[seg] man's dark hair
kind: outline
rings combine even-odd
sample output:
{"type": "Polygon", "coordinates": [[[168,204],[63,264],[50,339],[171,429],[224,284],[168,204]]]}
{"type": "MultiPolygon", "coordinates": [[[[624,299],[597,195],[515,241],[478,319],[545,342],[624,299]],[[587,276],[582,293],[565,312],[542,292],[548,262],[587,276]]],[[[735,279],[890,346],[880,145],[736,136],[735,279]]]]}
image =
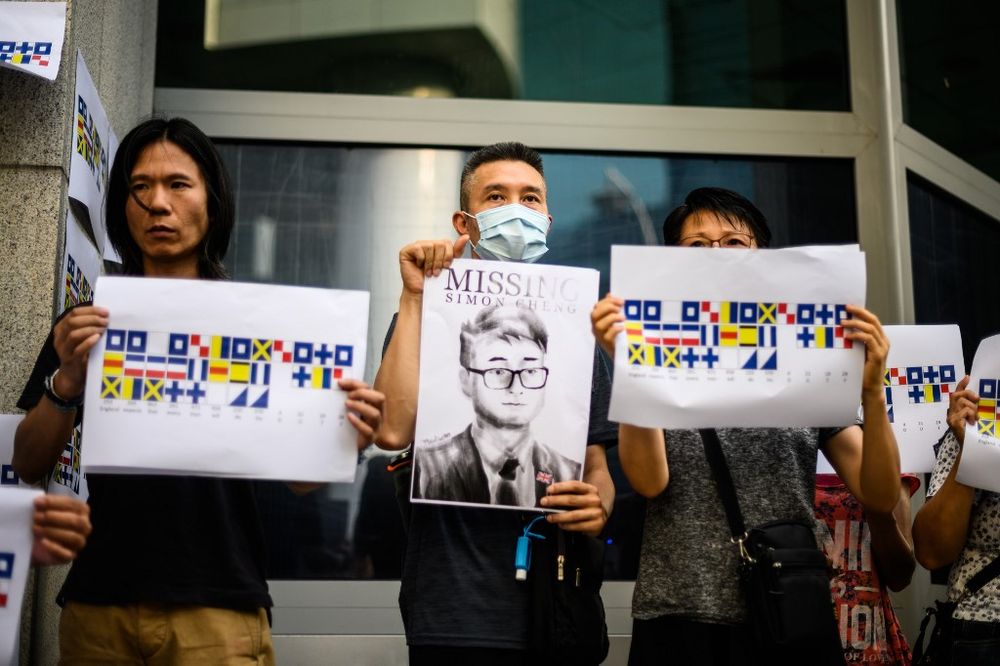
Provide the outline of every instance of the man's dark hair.
{"type": "Polygon", "coordinates": [[[738,230],[746,230],[752,235],[758,247],[765,248],[769,246],[772,235],[764,215],[751,201],[736,192],[722,188],[712,187],[694,189],[686,197],[683,204],[672,211],[666,218],[663,224],[664,245],[674,246],[679,244],[682,227],[688,217],[698,212],[712,212],[728,222],[738,230]]]}
{"type": "MultiPolygon", "coordinates": [[[[131,130],[120,143],[110,172],[106,198],[106,222],[108,238],[122,259],[122,272],[127,275],[142,275],[144,271],[142,252],[130,232],[126,215],[127,197],[132,196],[130,178],[140,155],[147,146],[162,140],[170,141],[186,152],[197,164],[205,181],[209,224],[206,235],[198,249],[198,272],[200,277],[210,279],[223,279],[228,277],[223,262],[235,222],[235,207],[232,191],[224,164],[212,141],[190,121],[182,118],[165,119],[155,118],[143,122],[131,130]]],[[[147,206],[136,198],[134,202],[143,208],[147,206]]]]}
{"type": "Polygon", "coordinates": [[[467,211],[469,202],[469,192],[471,185],[471,180],[477,168],[485,164],[500,161],[518,161],[526,163],[537,171],[544,177],[542,158],[537,151],[519,142],[500,142],[482,148],[472,153],[467,160],[462,172],[460,184],[460,206],[462,211],[467,211]]]}
{"type": "Polygon", "coordinates": [[[467,368],[471,366],[473,349],[479,336],[489,335],[509,343],[513,340],[528,340],[537,344],[543,353],[547,351],[548,335],[544,322],[532,309],[517,307],[502,307],[482,308],[473,320],[463,324],[460,333],[460,366],[467,368]]]}

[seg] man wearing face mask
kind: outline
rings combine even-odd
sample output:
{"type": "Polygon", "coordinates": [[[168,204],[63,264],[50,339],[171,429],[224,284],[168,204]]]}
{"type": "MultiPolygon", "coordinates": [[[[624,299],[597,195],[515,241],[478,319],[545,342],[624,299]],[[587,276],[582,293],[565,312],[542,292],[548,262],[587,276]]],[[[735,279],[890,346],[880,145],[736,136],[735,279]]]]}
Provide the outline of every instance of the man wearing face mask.
{"type": "MultiPolygon", "coordinates": [[[[514,578],[515,542],[535,513],[476,508],[415,504],[410,512],[400,600],[411,664],[465,663],[506,664],[534,663],[528,650],[530,614],[529,590],[514,578]]],[[[536,262],[547,250],[546,237],[550,224],[541,159],[537,152],[519,143],[499,143],[473,152],[463,170],[460,187],[460,209],[451,216],[458,240],[417,241],[402,248],[399,258],[403,286],[398,313],[391,324],[374,387],[386,393],[384,421],[375,441],[385,448],[404,449],[413,442],[418,392],[422,298],[424,277],[441,274],[471,241],[473,258],[536,262]]],[[[607,467],[605,447],[614,444],[618,432],[606,419],[611,385],[604,359],[595,348],[589,435],[582,481],[553,482],[538,503],[545,508],[563,509],[545,519],[564,530],[594,536],[601,531],[613,507],[614,489],[607,467]]],[[[594,664],[604,657],[596,654],[594,664]]]]}

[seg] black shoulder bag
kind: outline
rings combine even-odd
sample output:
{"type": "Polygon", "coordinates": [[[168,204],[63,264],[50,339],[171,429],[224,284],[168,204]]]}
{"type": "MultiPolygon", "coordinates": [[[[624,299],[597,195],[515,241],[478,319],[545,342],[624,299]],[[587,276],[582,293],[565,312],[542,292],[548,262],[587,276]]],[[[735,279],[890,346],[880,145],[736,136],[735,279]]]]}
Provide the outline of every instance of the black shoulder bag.
{"type": "Polygon", "coordinates": [[[531,615],[529,633],[529,648],[535,658],[550,664],[598,665],[605,659],[609,650],[609,645],[604,608],[600,593],[603,577],[604,543],[599,539],[553,527],[545,532],[545,539],[532,541],[533,554],[528,576],[531,615]]]}
{"type": "Polygon", "coordinates": [[[913,666],[945,666],[950,663],[954,624],[953,615],[955,609],[962,600],[976,593],[1000,574],[1000,556],[998,556],[972,577],[967,583],[957,601],[935,601],[935,606],[926,609],[913,650],[913,666]],[[926,650],[924,648],[925,633],[931,617],[936,617],[934,628],[931,632],[926,650]]]}
{"type": "Polygon", "coordinates": [[[701,434],[707,459],[716,482],[729,524],[732,542],[738,549],[740,562],[739,573],[747,604],[748,627],[754,636],[756,652],[777,657],[788,654],[830,655],[834,661],[844,662],[837,630],[831,596],[827,559],[818,548],[812,526],[798,520],[774,520],[747,530],[739,505],[732,479],[717,432],[713,429],[701,429],[701,434]]]}

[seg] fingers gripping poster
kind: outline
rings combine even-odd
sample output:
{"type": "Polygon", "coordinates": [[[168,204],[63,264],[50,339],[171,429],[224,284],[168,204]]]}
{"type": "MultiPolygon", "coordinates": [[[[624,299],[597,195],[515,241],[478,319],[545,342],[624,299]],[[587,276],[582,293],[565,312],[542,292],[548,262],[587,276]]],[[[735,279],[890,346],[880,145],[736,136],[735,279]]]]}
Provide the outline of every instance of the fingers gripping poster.
{"type": "MultiPolygon", "coordinates": [[[[901,471],[912,473],[931,472],[935,461],[933,446],[948,428],[946,416],[950,396],[965,373],[960,330],[957,325],[895,325],[883,327],[890,343],[884,378],[885,404],[891,426],[899,448],[901,471]]],[[[832,473],[832,468],[820,453],[817,469],[818,473],[832,473]]]]}
{"type": "Polygon", "coordinates": [[[415,465],[411,495],[412,501],[517,508],[535,508],[551,483],[581,479],[587,441],[594,348],[588,315],[597,295],[599,273],[588,269],[464,259],[458,259],[438,276],[425,280],[421,334],[419,393],[414,451],[415,465]]]}
{"type": "Polygon", "coordinates": [[[809,247],[777,250],[708,250],[700,248],[614,246],[611,261],[611,292],[624,300],[624,331],[616,336],[614,379],[609,419],[641,426],[669,428],[835,426],[853,423],[859,406],[864,349],[845,337],[846,305],[865,302],[865,258],[856,246],[809,247]]]}
{"type": "Polygon", "coordinates": [[[1000,433],[998,407],[1000,388],[1000,334],[985,339],[980,343],[973,361],[968,388],[979,396],[975,425],[966,423],[963,447],[956,479],[965,485],[1000,493],[1000,433]]]}
{"type": "Polygon", "coordinates": [[[356,432],[347,419],[340,379],[361,379],[365,367],[369,293],[197,280],[101,277],[95,289],[95,304],[109,309],[109,326],[89,356],[83,425],[86,473],[127,473],[186,474],[326,482],[353,480],[357,461],[356,432]]]}

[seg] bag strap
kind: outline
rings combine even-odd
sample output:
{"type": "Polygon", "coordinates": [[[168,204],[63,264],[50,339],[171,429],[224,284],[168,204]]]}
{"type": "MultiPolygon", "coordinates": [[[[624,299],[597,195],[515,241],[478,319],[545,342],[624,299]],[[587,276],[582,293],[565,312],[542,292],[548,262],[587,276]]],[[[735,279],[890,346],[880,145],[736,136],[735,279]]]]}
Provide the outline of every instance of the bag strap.
{"type": "Polygon", "coordinates": [[[991,561],[991,562],[969,579],[965,586],[965,590],[962,596],[971,596],[978,592],[981,588],[1000,575],[1000,554],[991,561]]]}
{"type": "Polygon", "coordinates": [[[966,597],[974,594],[1000,574],[1000,554],[989,563],[969,580],[956,602],[950,602],[934,601],[935,606],[926,608],[925,615],[920,624],[919,633],[913,648],[913,664],[929,664],[934,650],[944,625],[950,618],[956,606],[966,597]],[[924,643],[928,625],[932,616],[936,618],[935,628],[930,635],[926,655],[924,643]]]}
{"type": "Polygon", "coordinates": [[[741,511],[729,468],[717,432],[713,427],[699,430],[702,439],[706,457],[714,477],[726,515],[732,537],[733,543],[740,543],[745,539],[747,534],[744,519],[741,511]]]}

